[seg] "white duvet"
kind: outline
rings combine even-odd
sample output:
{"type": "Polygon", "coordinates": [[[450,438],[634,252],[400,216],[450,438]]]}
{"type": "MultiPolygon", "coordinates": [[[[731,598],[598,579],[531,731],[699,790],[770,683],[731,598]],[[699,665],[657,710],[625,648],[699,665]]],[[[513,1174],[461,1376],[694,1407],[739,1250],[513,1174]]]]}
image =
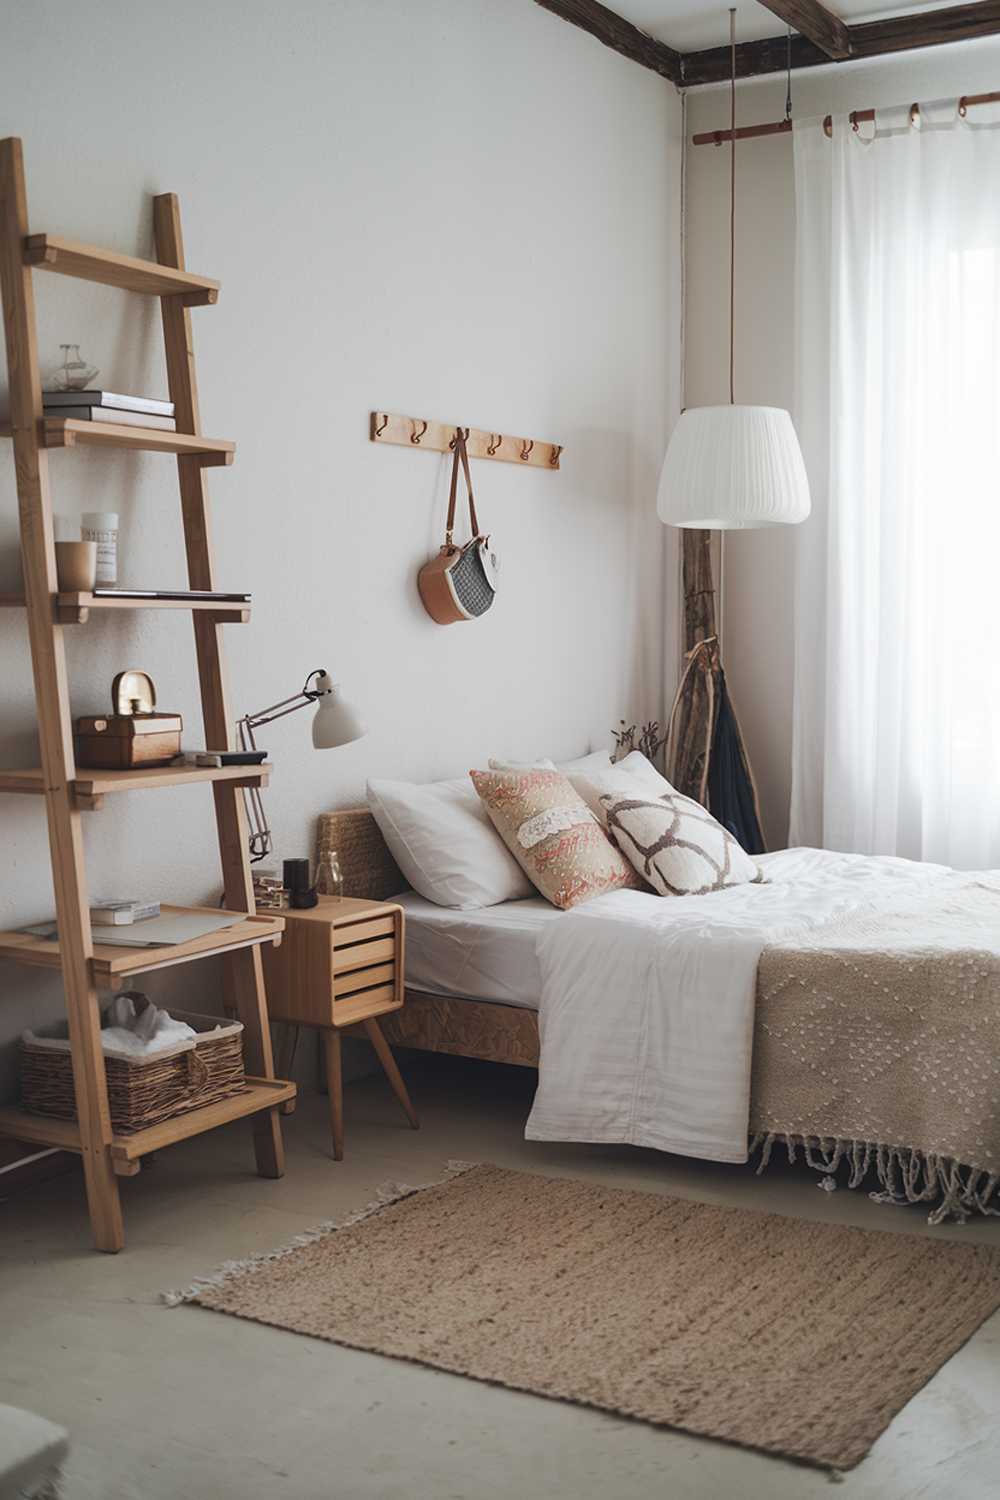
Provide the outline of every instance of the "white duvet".
{"type": "Polygon", "coordinates": [[[526,1129],[527,1139],[624,1143],[725,1162],[746,1161],[757,962],[764,947],[787,942],[858,907],[892,901],[893,893],[941,876],[944,866],[799,848],[759,859],[769,884],[742,886],[701,897],[666,898],[632,891],[616,891],[573,910],[541,931],[536,945],[542,976],[539,1085],[526,1129]]]}

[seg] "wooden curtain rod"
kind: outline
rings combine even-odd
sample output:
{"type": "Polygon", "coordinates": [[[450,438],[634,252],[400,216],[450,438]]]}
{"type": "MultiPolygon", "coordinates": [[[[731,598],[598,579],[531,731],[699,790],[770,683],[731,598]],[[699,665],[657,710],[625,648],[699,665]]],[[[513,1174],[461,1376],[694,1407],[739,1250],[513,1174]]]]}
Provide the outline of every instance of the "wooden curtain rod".
{"type": "MultiPolygon", "coordinates": [[[[692,138],[693,145],[721,145],[734,137],[738,140],[787,133],[792,131],[792,120],[787,118],[783,120],[738,128],[734,131],[720,130],[695,134],[692,138]]],[[[959,113],[964,117],[970,107],[1000,102],[1000,91],[964,96],[959,101],[959,113]]],[[[876,109],[851,111],[849,116],[852,127],[856,132],[862,122],[870,123],[876,120],[876,109]]],[[[824,120],[824,131],[828,138],[832,136],[833,116],[827,115],[824,120]]],[[[913,104],[910,111],[911,124],[921,117],[919,104],[913,104]]]]}

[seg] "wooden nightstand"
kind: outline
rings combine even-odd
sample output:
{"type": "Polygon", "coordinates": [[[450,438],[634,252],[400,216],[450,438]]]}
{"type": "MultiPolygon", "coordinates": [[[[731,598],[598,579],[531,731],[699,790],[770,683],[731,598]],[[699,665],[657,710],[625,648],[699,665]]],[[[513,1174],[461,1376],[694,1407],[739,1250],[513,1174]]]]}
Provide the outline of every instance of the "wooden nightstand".
{"type": "Polygon", "coordinates": [[[282,911],[286,926],[282,944],[266,953],[264,963],[269,1017],[273,1020],[319,1028],[323,1033],[327,1081],[329,1090],[334,1159],[343,1159],[343,1097],[341,1055],[341,1032],[360,1027],[370,1040],[394,1092],[414,1129],[420,1126],[390,1048],[376,1018],[401,1008],[404,1002],[404,911],[398,904],[321,896],[315,909],[282,911]]]}

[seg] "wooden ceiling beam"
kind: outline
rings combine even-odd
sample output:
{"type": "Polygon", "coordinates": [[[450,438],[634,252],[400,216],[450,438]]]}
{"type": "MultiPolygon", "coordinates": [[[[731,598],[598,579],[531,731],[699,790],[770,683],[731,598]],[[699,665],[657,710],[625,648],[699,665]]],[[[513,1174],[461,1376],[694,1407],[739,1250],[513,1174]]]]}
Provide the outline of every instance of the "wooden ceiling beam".
{"type": "MultiPolygon", "coordinates": [[[[753,42],[739,43],[736,50],[736,71],[738,79],[785,71],[788,60],[788,42],[783,36],[753,42]]],[[[730,49],[727,45],[683,54],[681,86],[686,87],[728,80],[730,73],[730,49]]],[[[791,39],[791,64],[794,69],[830,64],[831,59],[823,50],[806,38],[796,35],[791,39]]]]}
{"type": "Polygon", "coordinates": [[[1000,0],[981,0],[972,3],[848,26],[852,56],[860,58],[978,38],[1000,33],[1000,0]]]}
{"type": "MultiPolygon", "coordinates": [[[[793,70],[1000,34],[1000,0],[980,0],[943,9],[925,10],[878,21],[847,25],[817,0],[760,0],[761,4],[799,31],[791,39],[791,63],[793,70]]],[[[682,87],[725,81],[730,75],[730,51],[728,45],[683,54],[653,38],[597,0],[536,0],[536,4],[587,32],[603,44],[682,87]]],[[[739,44],[737,48],[737,77],[746,78],[785,71],[788,59],[788,43],[784,36],[739,44]]]]}
{"type": "MultiPolygon", "coordinates": [[[[851,51],[846,61],[1000,34],[1000,0],[982,0],[945,9],[926,10],[884,20],[845,26],[851,51]]],[[[787,64],[787,41],[782,37],[740,44],[737,49],[737,76],[741,78],[783,72],[787,64]]],[[[730,48],[723,46],[682,55],[682,87],[727,80],[730,72],[730,48]]],[[[792,38],[792,69],[830,64],[831,56],[808,37],[798,36],[792,38]]],[[[772,12],[778,9],[767,0],[761,0],[772,12]]]]}
{"type": "Polygon", "coordinates": [[[541,7],[589,33],[604,45],[677,84],[681,83],[681,53],[656,40],[596,0],[535,0],[541,7]]]}
{"type": "Polygon", "coordinates": [[[817,0],[759,0],[760,4],[818,47],[833,60],[843,60],[851,56],[851,44],[847,25],[817,0]]]}

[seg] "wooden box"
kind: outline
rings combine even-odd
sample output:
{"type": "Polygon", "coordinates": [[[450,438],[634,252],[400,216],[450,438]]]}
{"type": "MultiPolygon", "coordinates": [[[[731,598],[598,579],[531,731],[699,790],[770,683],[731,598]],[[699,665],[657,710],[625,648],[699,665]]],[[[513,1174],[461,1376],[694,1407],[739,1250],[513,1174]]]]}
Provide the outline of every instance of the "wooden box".
{"type": "Polygon", "coordinates": [[[182,720],[179,715],[150,713],[130,715],[119,714],[77,719],[75,729],[76,764],[82,768],[96,768],[117,770],[167,765],[180,754],[182,720]]]}

